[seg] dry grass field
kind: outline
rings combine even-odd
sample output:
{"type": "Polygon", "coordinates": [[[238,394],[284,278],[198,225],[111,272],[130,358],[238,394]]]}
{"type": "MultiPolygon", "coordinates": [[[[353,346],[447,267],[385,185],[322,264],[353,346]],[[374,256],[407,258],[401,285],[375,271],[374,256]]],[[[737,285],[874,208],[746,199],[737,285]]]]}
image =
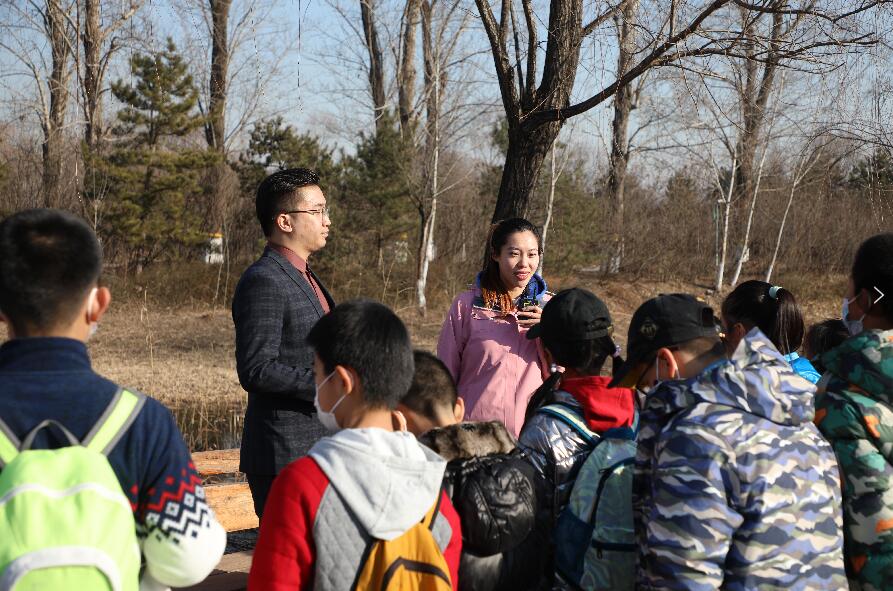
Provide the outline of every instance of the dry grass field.
{"type": "MultiPolygon", "coordinates": [[[[235,372],[233,327],[228,308],[202,308],[200,303],[168,308],[134,298],[113,303],[90,347],[96,370],[117,382],[136,388],[159,399],[172,408],[191,447],[195,450],[237,446],[245,398],[235,372]]],[[[702,284],[680,282],[604,281],[584,276],[553,282],[556,289],[573,285],[587,286],[605,299],[615,318],[618,342],[623,346],[629,320],[636,307],[644,300],[657,294],[681,291],[703,296],[718,309],[719,303],[702,284]]],[[[779,282],[796,293],[809,323],[839,314],[840,300],[845,286],[843,277],[827,279],[785,277],[779,282]]],[[[418,347],[433,350],[443,317],[450,303],[445,301],[435,302],[427,316],[423,317],[410,307],[398,310],[408,326],[418,347]]]]}

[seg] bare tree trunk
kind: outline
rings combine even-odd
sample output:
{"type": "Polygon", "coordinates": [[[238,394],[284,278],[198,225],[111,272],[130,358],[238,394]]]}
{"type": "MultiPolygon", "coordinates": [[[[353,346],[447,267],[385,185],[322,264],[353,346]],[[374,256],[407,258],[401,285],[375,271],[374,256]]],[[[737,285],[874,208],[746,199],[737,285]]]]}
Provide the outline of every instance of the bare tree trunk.
{"type": "Polygon", "coordinates": [[[736,266],[730,285],[734,287],[738,282],[742,271],[743,265],[749,257],[749,242],[753,219],[764,166],[768,150],[768,145],[764,150],[757,172],[746,225],[745,232],[742,242],[741,252],[739,254],[736,266]]]}
{"type": "MultiPolygon", "coordinates": [[[[624,248],[624,207],[625,183],[629,158],[629,143],[627,138],[630,115],[633,108],[633,89],[631,84],[618,89],[614,97],[614,117],[612,123],[612,142],[608,183],[612,208],[611,231],[611,251],[609,255],[609,262],[606,267],[610,273],[618,272],[622,263],[624,248]]],[[[629,70],[636,50],[636,23],[639,0],[628,0],[623,3],[622,11],[615,17],[618,39],[618,53],[617,76],[619,77],[629,70]]]]}
{"type": "Polygon", "coordinates": [[[102,81],[101,46],[102,37],[100,21],[100,0],[84,0],[84,29],[82,37],[84,56],[84,71],[83,84],[85,124],[84,141],[89,151],[94,151],[98,146],[102,132],[102,104],[101,99],[102,81]]]}
{"type": "Polygon", "coordinates": [[[550,184],[549,195],[547,203],[545,220],[543,226],[541,239],[543,251],[540,256],[540,262],[536,273],[543,277],[545,250],[548,233],[552,218],[555,194],[558,177],[558,173],[556,167],[556,156],[555,152],[557,141],[551,149],[550,158],[550,184]]]}
{"type": "MultiPolygon", "coordinates": [[[[723,286],[725,266],[727,257],[728,241],[729,225],[732,197],[734,193],[736,181],[736,177],[734,171],[730,178],[728,190],[724,197],[722,202],[725,207],[723,215],[723,226],[721,240],[719,264],[718,265],[715,286],[715,290],[718,294],[723,286]]],[[[732,171],[736,170],[737,159],[733,159],[732,166],[732,171]]],[[[719,182],[719,176],[717,173],[717,179],[719,182]]]]}
{"type": "Polygon", "coordinates": [[[373,105],[375,123],[377,131],[383,125],[386,106],[383,57],[379,41],[378,31],[375,22],[375,0],[360,0],[361,15],[365,42],[369,57],[369,71],[368,75],[373,105]]]}
{"type": "Polygon", "coordinates": [[[416,31],[420,5],[420,0],[406,0],[404,16],[404,26],[400,66],[398,80],[398,99],[399,115],[401,130],[404,138],[409,138],[412,134],[414,119],[413,115],[414,101],[414,92],[416,76],[415,62],[416,48],[416,31]]]}
{"type": "Polygon", "coordinates": [[[786,223],[794,198],[796,190],[807,173],[818,160],[821,152],[818,148],[810,154],[804,154],[799,160],[791,186],[787,203],[779,228],[771,261],[766,271],[764,281],[769,282],[774,271],[786,223]]]}
{"type": "Polygon", "coordinates": [[[62,128],[65,122],[65,116],[68,100],[68,87],[70,79],[69,61],[72,47],[69,37],[70,32],[65,12],[59,0],[47,0],[46,11],[44,15],[46,32],[51,50],[51,72],[48,80],[49,106],[42,123],[44,138],[42,146],[43,166],[43,199],[45,207],[54,207],[59,204],[61,197],[61,175],[63,144],[62,128]]]}
{"type": "Polygon", "coordinates": [[[84,25],[81,37],[84,56],[84,72],[82,82],[82,108],[85,120],[84,141],[89,151],[98,151],[103,137],[103,124],[102,101],[104,76],[112,56],[121,46],[119,39],[114,36],[115,32],[136,14],[144,0],[129,0],[126,5],[122,5],[122,11],[115,15],[103,28],[101,11],[103,4],[101,0],[84,0],[84,25]]]}
{"type": "Polygon", "coordinates": [[[228,35],[228,19],[232,0],[209,0],[212,27],[211,36],[211,62],[209,82],[209,104],[208,123],[206,127],[206,138],[208,146],[222,154],[225,150],[225,115],[227,96],[229,56],[228,35]]]}
{"type": "Polygon", "coordinates": [[[770,282],[772,274],[773,273],[780,247],[787,218],[792,205],[796,189],[799,183],[796,179],[792,183],[787,203],[779,228],[772,257],[764,278],[764,282],[770,282]]]}
{"type": "Polygon", "coordinates": [[[525,216],[545,157],[558,135],[564,120],[533,121],[527,116],[536,111],[560,110],[567,107],[577,71],[584,28],[582,22],[583,0],[553,0],[550,5],[546,51],[542,63],[543,71],[540,86],[536,86],[537,56],[539,49],[536,20],[530,0],[522,0],[527,28],[527,59],[526,76],[521,76],[521,70],[513,68],[507,49],[508,28],[511,17],[511,1],[504,0],[498,24],[487,0],[475,0],[489,39],[509,128],[509,141],[493,221],[516,216],[525,216]]]}
{"type": "MultiPolygon", "coordinates": [[[[772,91],[779,62],[778,50],[783,36],[783,16],[780,12],[772,15],[772,28],[768,41],[757,44],[753,30],[758,24],[756,20],[746,31],[745,53],[750,57],[745,62],[745,84],[739,91],[742,113],[742,128],[737,141],[736,152],[738,156],[738,166],[736,170],[738,194],[745,199],[756,193],[753,188],[755,160],[758,144],[767,116],[767,104],[772,91]],[[768,45],[768,53],[763,45],[768,45]],[[759,72],[761,64],[763,69],[759,72]]],[[[746,20],[749,16],[746,10],[742,9],[742,19],[746,20]]]]}
{"type": "Polygon", "coordinates": [[[439,48],[435,46],[432,24],[432,6],[430,0],[422,0],[421,6],[423,43],[424,83],[426,103],[426,140],[425,147],[427,164],[425,175],[425,185],[426,195],[424,201],[419,205],[422,216],[422,233],[420,245],[418,274],[417,279],[417,302],[420,312],[424,315],[427,311],[426,291],[429,266],[434,256],[434,238],[439,186],[439,171],[440,137],[439,120],[440,116],[441,66],[439,48]]]}
{"type": "Polygon", "coordinates": [[[542,164],[551,146],[555,141],[560,131],[561,124],[551,124],[540,127],[529,134],[519,127],[509,129],[509,142],[496,206],[492,220],[494,222],[513,217],[524,217],[528,215],[529,202],[537,183],[542,164]]]}

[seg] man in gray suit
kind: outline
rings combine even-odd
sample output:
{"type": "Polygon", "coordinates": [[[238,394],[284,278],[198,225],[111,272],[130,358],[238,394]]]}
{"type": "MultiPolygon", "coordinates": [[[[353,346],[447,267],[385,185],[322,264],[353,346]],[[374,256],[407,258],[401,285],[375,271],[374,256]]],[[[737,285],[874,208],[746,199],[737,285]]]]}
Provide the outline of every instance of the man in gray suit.
{"type": "Polygon", "coordinates": [[[325,246],[330,224],[326,199],[319,185],[319,177],[311,170],[295,168],[272,173],[259,185],[256,197],[256,213],[268,243],[262,256],[243,273],[234,293],[232,312],[236,335],[236,360],[239,379],[248,396],[240,456],[240,470],[246,474],[258,517],[262,515],[265,502],[274,478],[288,464],[304,454],[326,432],[315,416],[314,399],[313,349],[305,343],[305,337],[315,323],[335,305],[330,295],[307,264],[309,256],[325,246]]]}

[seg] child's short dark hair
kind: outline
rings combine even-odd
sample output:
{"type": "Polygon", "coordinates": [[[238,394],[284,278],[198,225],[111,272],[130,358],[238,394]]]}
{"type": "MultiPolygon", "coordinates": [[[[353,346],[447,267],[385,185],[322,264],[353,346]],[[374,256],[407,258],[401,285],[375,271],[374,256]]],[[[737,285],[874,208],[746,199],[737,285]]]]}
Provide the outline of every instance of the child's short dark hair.
{"type": "Polygon", "coordinates": [[[843,343],[850,336],[845,325],[842,320],[829,318],[810,326],[806,333],[804,348],[811,360],[815,362],[819,356],[843,343]]]}
{"type": "Polygon", "coordinates": [[[339,304],[313,326],[307,337],[307,342],[311,345],[329,373],[338,365],[356,370],[363,387],[365,400],[371,407],[394,409],[409,389],[414,371],[412,348],[408,331],[398,316],[383,304],[371,300],[359,299],[339,304]]]}
{"type": "Polygon", "coordinates": [[[83,298],[99,279],[102,263],[101,249],[95,234],[85,221],[71,213],[52,209],[30,209],[11,215],[0,223],[0,309],[18,334],[30,329],[46,330],[72,321],[83,303],[83,298]]]}
{"type": "Polygon", "coordinates": [[[400,402],[413,411],[431,420],[435,420],[439,414],[438,409],[447,412],[452,412],[457,402],[458,394],[450,372],[441,360],[427,351],[415,350],[414,355],[415,372],[410,389],[400,402]]]}

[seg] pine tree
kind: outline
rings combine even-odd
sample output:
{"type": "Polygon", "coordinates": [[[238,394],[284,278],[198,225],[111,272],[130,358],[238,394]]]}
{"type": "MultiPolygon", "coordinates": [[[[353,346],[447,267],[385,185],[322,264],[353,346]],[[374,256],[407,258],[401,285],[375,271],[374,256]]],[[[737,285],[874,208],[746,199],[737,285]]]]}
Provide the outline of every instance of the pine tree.
{"type": "Polygon", "coordinates": [[[136,54],[130,60],[133,86],[120,79],[112,85],[112,95],[125,106],[118,113],[111,144],[106,153],[91,157],[89,164],[94,167],[93,176],[102,178],[103,195],[88,187],[88,198],[104,198],[105,206],[99,230],[106,239],[127,249],[128,262],[135,263],[137,270],[158,259],[168,259],[194,252],[208,238],[202,231],[202,222],[207,213],[208,196],[202,186],[202,178],[220,157],[215,153],[204,149],[193,148],[190,139],[197,140],[205,118],[197,112],[198,90],[172,40],[168,39],[165,49],[149,54],[136,54]]]}
{"type": "Polygon", "coordinates": [[[319,174],[327,195],[337,183],[339,168],[334,160],[332,150],[322,145],[317,137],[297,133],[291,125],[283,125],[282,116],[258,122],[251,133],[247,150],[240,157],[237,169],[244,193],[253,195],[262,179],[273,171],[296,167],[310,168],[319,174]]]}
{"type": "Polygon", "coordinates": [[[361,134],[355,155],[344,159],[344,188],[341,200],[350,215],[339,221],[339,233],[350,236],[354,248],[358,238],[374,247],[366,251],[374,254],[379,272],[384,273],[385,261],[392,250],[394,262],[400,261],[406,255],[409,244],[413,243],[411,233],[416,230],[415,219],[416,213],[411,196],[408,168],[411,164],[410,148],[400,134],[393,115],[382,115],[385,120],[372,135],[361,134]]]}

